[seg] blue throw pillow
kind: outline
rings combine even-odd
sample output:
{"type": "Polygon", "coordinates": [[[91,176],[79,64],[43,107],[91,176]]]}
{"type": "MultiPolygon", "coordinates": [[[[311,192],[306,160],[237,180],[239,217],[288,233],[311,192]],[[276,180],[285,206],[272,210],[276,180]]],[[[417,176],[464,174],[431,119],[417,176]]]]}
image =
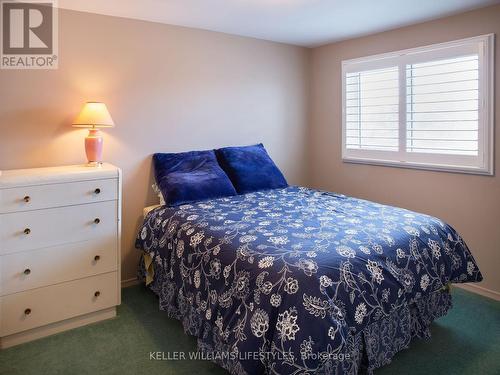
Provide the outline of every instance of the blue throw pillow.
{"type": "Polygon", "coordinates": [[[230,179],[239,195],[255,191],[268,189],[283,188],[288,186],[286,179],[270,157],[261,143],[256,145],[240,147],[228,147],[215,150],[219,163],[230,179]]]}
{"type": "Polygon", "coordinates": [[[171,206],[199,201],[209,199],[236,195],[236,192],[230,180],[218,164],[214,151],[196,151],[180,153],[157,153],[153,155],[153,159],[156,181],[165,199],[166,205],[171,206]]]}

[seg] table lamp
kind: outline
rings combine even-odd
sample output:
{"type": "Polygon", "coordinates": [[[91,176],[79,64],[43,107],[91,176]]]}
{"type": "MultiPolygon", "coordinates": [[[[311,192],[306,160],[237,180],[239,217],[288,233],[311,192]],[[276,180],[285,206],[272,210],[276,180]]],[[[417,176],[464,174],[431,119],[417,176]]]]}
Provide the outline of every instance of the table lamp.
{"type": "Polygon", "coordinates": [[[102,162],[103,139],[102,134],[99,128],[113,127],[114,125],[113,119],[109,113],[105,104],[100,102],[86,102],[81,111],[73,123],[73,127],[89,128],[89,133],[85,140],[85,147],[86,155],[88,160],[89,166],[101,166],[102,162]]]}

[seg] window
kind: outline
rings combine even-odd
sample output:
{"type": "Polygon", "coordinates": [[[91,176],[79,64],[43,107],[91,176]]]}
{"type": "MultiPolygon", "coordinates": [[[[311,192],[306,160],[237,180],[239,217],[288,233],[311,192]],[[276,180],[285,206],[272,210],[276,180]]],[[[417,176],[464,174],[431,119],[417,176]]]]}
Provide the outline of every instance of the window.
{"type": "Polygon", "coordinates": [[[344,161],[361,163],[382,164],[473,173],[493,174],[493,34],[463,40],[342,62],[343,94],[343,135],[342,156],[344,161]]]}

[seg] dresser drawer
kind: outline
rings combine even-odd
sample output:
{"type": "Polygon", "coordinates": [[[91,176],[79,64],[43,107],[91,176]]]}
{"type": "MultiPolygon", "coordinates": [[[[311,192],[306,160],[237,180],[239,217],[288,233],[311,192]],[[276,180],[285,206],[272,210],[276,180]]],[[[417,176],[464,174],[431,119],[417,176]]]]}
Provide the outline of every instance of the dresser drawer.
{"type": "Polygon", "coordinates": [[[101,239],[62,245],[36,250],[21,252],[0,256],[0,295],[5,295],[45,286],[113,271],[117,270],[117,250],[118,243],[116,238],[106,237],[101,239]]]}
{"type": "Polygon", "coordinates": [[[92,239],[117,238],[117,220],[118,216],[117,201],[107,201],[98,203],[41,210],[4,214],[0,214],[0,255],[22,251],[29,250],[92,239]]]}
{"type": "Polygon", "coordinates": [[[112,272],[101,275],[27,291],[6,296],[0,297],[0,335],[4,336],[77,316],[111,307],[118,303],[118,295],[117,272],[112,272]]]}
{"type": "Polygon", "coordinates": [[[76,182],[30,186],[0,189],[0,213],[6,213],[72,205],[97,202],[117,199],[118,195],[118,188],[117,179],[102,179],[76,182]]]}

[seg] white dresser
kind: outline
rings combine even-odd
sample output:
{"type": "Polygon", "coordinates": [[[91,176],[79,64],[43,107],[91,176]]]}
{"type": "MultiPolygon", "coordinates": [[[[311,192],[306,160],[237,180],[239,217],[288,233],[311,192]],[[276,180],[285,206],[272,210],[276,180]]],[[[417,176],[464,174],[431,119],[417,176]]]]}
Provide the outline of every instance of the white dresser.
{"type": "Polygon", "coordinates": [[[85,165],[2,171],[0,175],[0,347],[4,348],[58,332],[116,316],[116,305],[120,304],[120,239],[121,217],[121,169],[104,163],[101,168],[89,167],[85,165]]]}

